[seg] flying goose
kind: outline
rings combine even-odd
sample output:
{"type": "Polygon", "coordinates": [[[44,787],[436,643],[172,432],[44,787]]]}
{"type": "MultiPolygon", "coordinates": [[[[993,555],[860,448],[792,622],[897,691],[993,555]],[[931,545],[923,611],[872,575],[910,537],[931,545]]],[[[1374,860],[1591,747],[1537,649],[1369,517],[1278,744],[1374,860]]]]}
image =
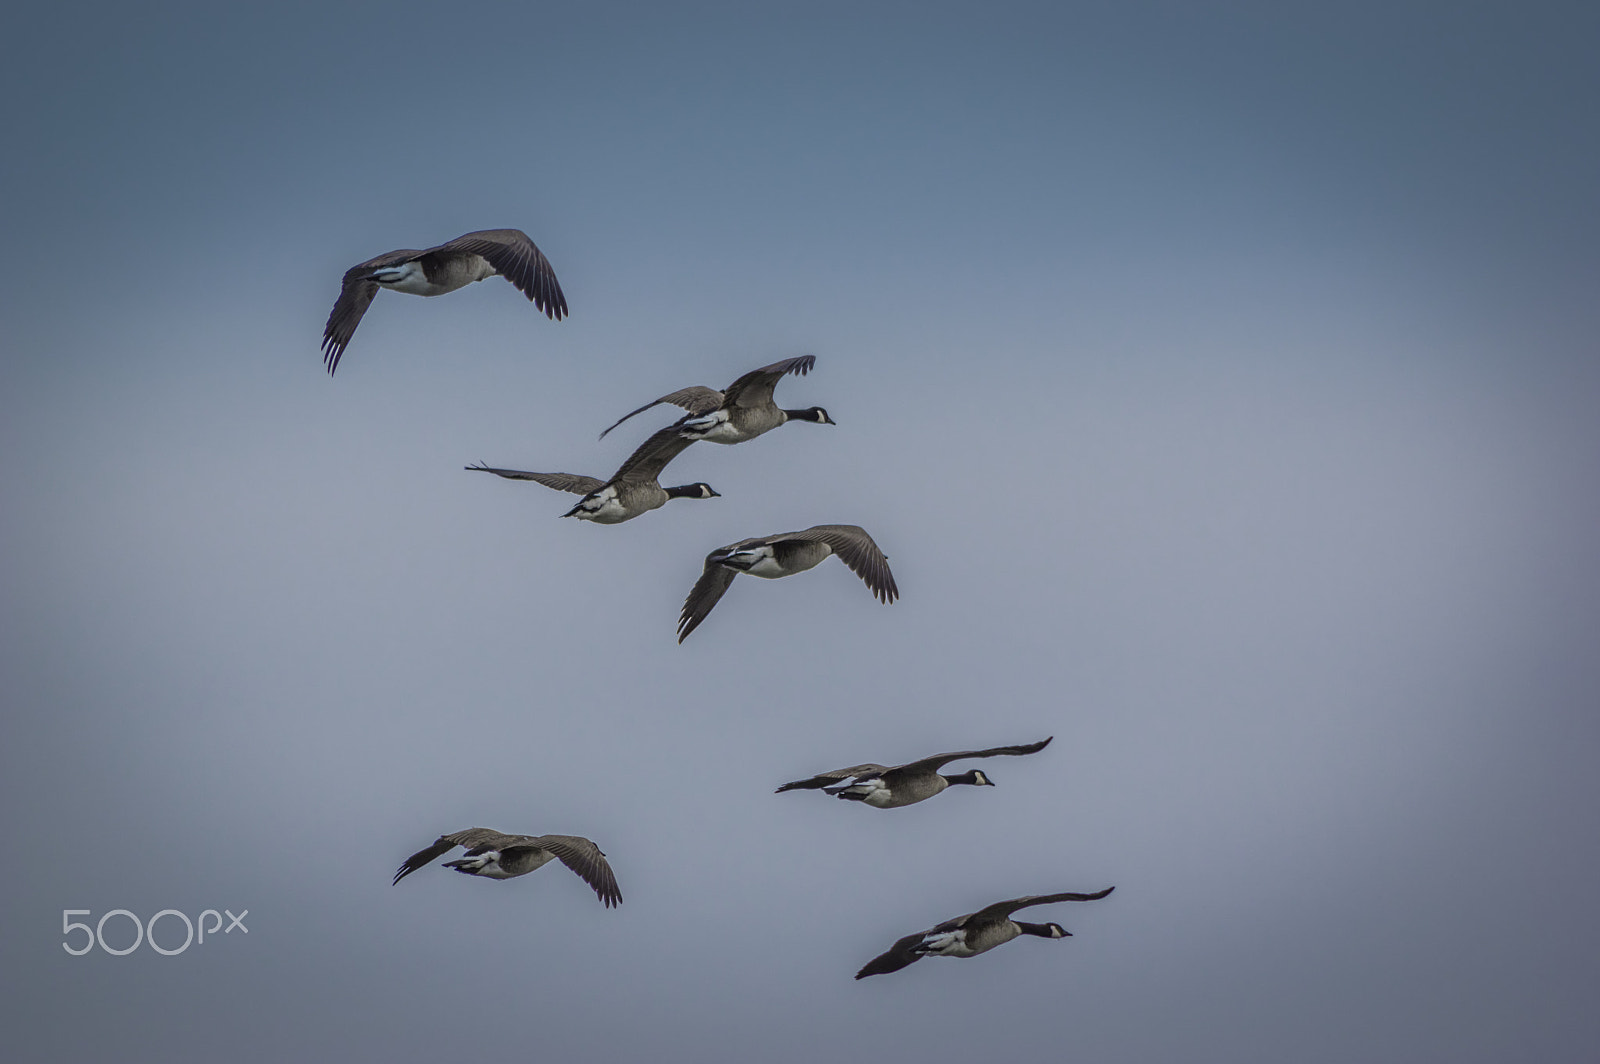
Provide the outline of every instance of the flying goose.
{"type": "Polygon", "coordinates": [[[836,424],[820,406],[799,410],[785,410],[778,407],[773,398],[775,385],[786,374],[805,375],[814,365],[816,356],[806,355],[780,361],[745,374],[723,391],[701,386],[691,386],[661,397],[629,413],[602,433],[601,438],[628,419],[658,404],[667,403],[687,409],[690,413],[673,426],[689,439],[728,444],[744,442],[793,420],[808,421],[821,424],[836,424]]]}
{"type": "Polygon", "coordinates": [[[890,949],[867,963],[855,976],[857,980],[902,969],[926,956],[941,956],[963,958],[977,956],[1024,934],[1045,938],[1063,938],[1072,935],[1057,923],[1035,924],[1012,920],[1010,915],[1019,909],[1065,901],[1090,901],[1106,897],[1115,888],[1109,887],[1096,893],[1064,893],[1030,896],[995,903],[977,911],[942,923],[927,931],[912,934],[898,940],[890,949]]]}
{"type": "Polygon", "coordinates": [[[705,558],[703,572],[687,596],[678,622],[679,644],[700,625],[740,572],[768,579],[787,577],[814,567],[831,554],[837,554],[850,570],[860,577],[880,601],[887,604],[897,600],[898,590],[884,554],[865,530],[856,525],[819,525],[805,530],[746,539],[713,551],[705,558]]]}
{"type": "Polygon", "coordinates": [[[345,272],[340,295],[325,326],[322,350],[329,373],[333,374],[350,339],[380,287],[409,294],[429,296],[443,295],[496,274],[503,276],[550,318],[557,321],[567,314],[567,305],[551,264],[525,233],[516,229],[475,231],[427,250],[401,249],[364,261],[345,272]]]}
{"type": "Polygon", "coordinates": [[[466,856],[443,865],[465,874],[503,880],[524,875],[541,867],[553,858],[558,859],[587,883],[606,907],[615,907],[622,899],[613,872],[602,851],[592,841],[581,837],[555,834],[539,836],[512,835],[485,828],[471,828],[441,836],[431,846],[412,855],[396,872],[392,881],[395,885],[402,879],[458,845],[466,848],[466,856]]]}
{"type": "Polygon", "coordinates": [[[671,498],[709,499],[721,495],[704,482],[662,489],[657,479],[665,466],[694,441],[683,437],[670,427],[653,434],[626,460],[610,480],[565,473],[540,473],[487,467],[483,464],[464,467],[469,470],[490,472],[505,478],[535,481],[553,489],[585,495],[582,499],[563,516],[605,524],[621,523],[663,505],[671,498]]]}
{"type": "Polygon", "coordinates": [[[841,799],[859,801],[875,808],[895,808],[917,803],[941,793],[950,785],[963,784],[986,786],[994,785],[984,772],[975,769],[960,775],[942,775],[937,771],[950,761],[1004,755],[1024,755],[1038,752],[1051,742],[1051,738],[1030,744],[940,754],[896,767],[868,763],[820,774],[810,778],[783,784],[775,793],[798,789],[820,789],[841,799]],[[836,785],[845,780],[851,781],[842,785],[836,785]]]}

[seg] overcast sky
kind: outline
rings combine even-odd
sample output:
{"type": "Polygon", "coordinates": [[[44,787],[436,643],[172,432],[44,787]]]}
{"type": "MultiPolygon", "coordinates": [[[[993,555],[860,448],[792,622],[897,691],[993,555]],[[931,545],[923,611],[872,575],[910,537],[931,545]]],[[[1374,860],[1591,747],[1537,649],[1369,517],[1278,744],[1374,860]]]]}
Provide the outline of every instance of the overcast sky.
{"type": "MultiPolygon", "coordinates": [[[[10,835],[0,882],[0,1039],[17,1060],[207,1061],[513,1059],[812,1062],[822,1058],[1270,1062],[1584,1060],[1599,1042],[1600,568],[1596,566],[1600,249],[1600,17],[1591,4],[436,5],[30,5],[1,36],[0,606],[0,816],[10,835]],[[664,478],[718,489],[613,528],[557,519],[574,497],[463,471],[470,462],[605,476],[671,413],[656,409],[597,442],[607,423],[657,395],[807,352],[817,368],[778,387],[785,406],[825,405],[838,426],[793,425],[739,447],[691,446],[664,478]],[[317,348],[344,269],[373,255],[498,226],[524,228],[555,264],[572,316],[552,324],[498,278],[438,300],[380,293],[331,380],[317,348]],[[884,607],[837,561],[782,583],[742,578],[682,647],[673,625],[707,551],[738,539],[822,523],[860,523],[887,552],[903,598],[884,607]],[[393,869],[439,834],[471,826],[590,836],[608,852],[626,901],[611,911],[560,865],[503,883],[428,868],[392,887],[393,869]],[[1030,911],[1075,933],[858,982],[852,973],[900,936],[1010,896],[1114,886],[1110,899],[1030,911]],[[817,771],[1056,736],[1045,752],[984,763],[996,783],[891,812],[773,788],[817,771]],[[178,955],[63,952],[62,910],[250,914],[178,955]]],[[[134,935],[120,915],[103,928],[114,949],[134,935]]]]}

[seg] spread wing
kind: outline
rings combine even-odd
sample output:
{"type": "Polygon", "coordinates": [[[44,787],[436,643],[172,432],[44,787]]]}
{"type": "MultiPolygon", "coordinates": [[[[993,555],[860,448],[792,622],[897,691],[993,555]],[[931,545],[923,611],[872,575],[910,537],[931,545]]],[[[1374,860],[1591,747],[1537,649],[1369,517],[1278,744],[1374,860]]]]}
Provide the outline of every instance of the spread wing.
{"type": "Polygon", "coordinates": [[[655,406],[664,403],[674,405],[689,411],[690,416],[698,416],[712,412],[722,406],[724,401],[724,393],[707,387],[699,386],[691,386],[663,396],[634,410],[620,419],[601,433],[599,438],[603,439],[608,433],[630,418],[655,406]]]}
{"type": "Polygon", "coordinates": [[[414,249],[400,249],[370,259],[347,270],[343,277],[341,291],[325,325],[324,336],[321,347],[328,372],[333,374],[353,334],[379,289],[378,283],[370,279],[371,270],[378,267],[393,266],[413,260],[422,253],[414,249]]]}
{"type": "Polygon", "coordinates": [[[510,848],[537,847],[549,851],[593,889],[605,907],[615,907],[623,900],[613,872],[604,854],[594,842],[582,837],[559,835],[545,835],[529,839],[510,848]]]}
{"type": "Polygon", "coordinates": [[[913,951],[922,940],[927,932],[918,932],[901,938],[888,950],[871,960],[856,973],[855,979],[859,980],[874,975],[889,973],[900,970],[921,959],[922,955],[913,951]]]}
{"type": "Polygon", "coordinates": [[[504,229],[471,232],[432,249],[428,253],[464,252],[481,256],[502,276],[509,281],[552,320],[561,320],[568,312],[567,303],[550,262],[525,233],[517,229],[504,229]]]}
{"type": "Polygon", "coordinates": [[[395,873],[391,884],[396,884],[403,878],[459,845],[469,849],[486,844],[494,846],[524,838],[523,836],[509,836],[493,829],[481,828],[470,828],[459,832],[440,836],[433,844],[409,857],[395,873]]]}
{"type": "Polygon", "coordinates": [[[666,465],[695,441],[680,435],[675,427],[667,427],[653,434],[625,461],[612,478],[613,483],[625,479],[642,482],[655,482],[666,465]]]}
{"type": "Polygon", "coordinates": [[[972,920],[989,920],[1009,918],[1011,914],[1023,908],[1066,901],[1090,901],[1104,898],[1113,891],[1115,887],[1109,887],[1104,890],[1092,893],[1080,893],[1070,892],[1022,897],[992,904],[962,919],[962,923],[972,920]]]}
{"type": "Polygon", "coordinates": [[[868,763],[820,774],[807,779],[790,782],[778,787],[775,794],[795,789],[819,789],[844,780],[862,776],[877,775],[887,771],[886,767],[878,764],[868,763]]]}
{"type": "Polygon", "coordinates": [[[924,770],[936,770],[953,760],[973,758],[983,758],[1004,755],[1023,755],[1035,753],[1047,746],[1052,740],[1053,736],[1036,743],[941,754],[922,759],[899,767],[903,770],[919,771],[924,770]]]}
{"type": "Polygon", "coordinates": [[[691,590],[684,603],[678,624],[678,640],[680,644],[698,627],[727,590],[736,575],[736,571],[719,564],[712,559],[733,549],[762,541],[758,539],[747,539],[717,550],[707,557],[702,574],[691,590]]]}
{"type": "Polygon", "coordinates": [[[786,374],[805,375],[814,365],[816,356],[806,355],[783,360],[744,374],[726,389],[724,403],[744,407],[764,406],[772,402],[776,383],[786,374]]]}
{"type": "Polygon", "coordinates": [[[814,540],[826,543],[849,569],[862,579],[881,602],[890,603],[898,599],[898,590],[884,554],[865,530],[855,525],[821,525],[799,532],[788,534],[780,538],[814,540]]]}
{"type": "Polygon", "coordinates": [[[583,495],[587,495],[604,487],[605,483],[597,478],[565,473],[541,473],[488,467],[485,463],[463,467],[468,470],[489,472],[508,479],[534,481],[556,490],[583,495]]]}

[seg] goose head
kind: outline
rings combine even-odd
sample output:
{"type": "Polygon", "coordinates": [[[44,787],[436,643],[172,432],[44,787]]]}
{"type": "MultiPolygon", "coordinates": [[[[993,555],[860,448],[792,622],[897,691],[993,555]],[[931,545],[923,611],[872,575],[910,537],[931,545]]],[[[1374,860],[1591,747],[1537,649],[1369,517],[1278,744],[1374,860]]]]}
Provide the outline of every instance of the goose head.
{"type": "Polygon", "coordinates": [[[680,498],[707,499],[715,497],[721,497],[720,493],[714,490],[710,485],[703,482],[693,484],[667,488],[666,493],[669,498],[680,498]]]}
{"type": "Polygon", "coordinates": [[[1013,921],[1022,933],[1044,938],[1057,939],[1071,937],[1071,932],[1067,931],[1060,925],[1056,923],[1036,924],[1019,921],[1013,921]]]}
{"type": "Polygon", "coordinates": [[[785,411],[788,420],[799,420],[822,424],[836,425],[824,408],[815,406],[801,410],[793,410],[785,411]]]}

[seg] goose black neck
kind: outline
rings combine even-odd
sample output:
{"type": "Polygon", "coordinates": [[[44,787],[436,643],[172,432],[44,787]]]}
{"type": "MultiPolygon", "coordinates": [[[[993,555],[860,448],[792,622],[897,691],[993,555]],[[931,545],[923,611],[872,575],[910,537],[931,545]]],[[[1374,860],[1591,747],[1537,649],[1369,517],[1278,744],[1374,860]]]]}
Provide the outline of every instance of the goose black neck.
{"type": "MultiPolygon", "coordinates": [[[[1053,932],[1056,925],[1046,924],[1037,924],[1020,921],[1014,921],[1023,933],[1039,937],[1048,938],[1059,937],[1053,932]]],[[[1060,937],[1071,937],[1071,933],[1062,929],[1060,937]]]]}

